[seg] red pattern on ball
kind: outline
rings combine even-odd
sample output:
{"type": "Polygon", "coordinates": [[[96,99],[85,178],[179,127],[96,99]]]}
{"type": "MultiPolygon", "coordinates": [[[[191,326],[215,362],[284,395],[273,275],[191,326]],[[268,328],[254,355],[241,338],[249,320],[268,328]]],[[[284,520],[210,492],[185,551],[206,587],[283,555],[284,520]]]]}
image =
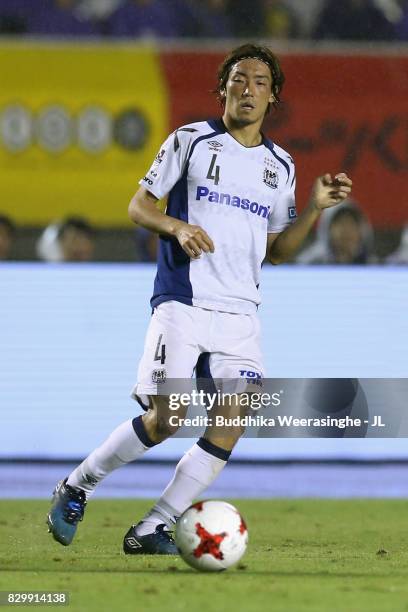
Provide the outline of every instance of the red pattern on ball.
{"type": "Polygon", "coordinates": [[[209,554],[220,560],[224,559],[222,551],[220,551],[220,546],[222,542],[227,535],[227,533],[223,532],[219,534],[210,534],[200,523],[196,523],[196,533],[200,538],[200,544],[194,549],[193,553],[196,558],[200,558],[204,554],[209,554]]]}

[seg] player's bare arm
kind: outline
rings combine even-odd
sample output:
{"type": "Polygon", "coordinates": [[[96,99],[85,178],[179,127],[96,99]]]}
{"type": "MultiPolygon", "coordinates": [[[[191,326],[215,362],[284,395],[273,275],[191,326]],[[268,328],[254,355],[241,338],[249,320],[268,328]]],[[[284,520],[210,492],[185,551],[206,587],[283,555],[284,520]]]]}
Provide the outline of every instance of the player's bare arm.
{"type": "Polygon", "coordinates": [[[309,203],[305,210],[301,213],[295,223],[279,234],[269,234],[267,245],[267,258],[273,264],[279,264],[289,260],[293,257],[302,245],[308,234],[324,209],[332,207],[344,201],[351,194],[352,181],[345,173],[341,173],[332,178],[331,174],[326,174],[316,179],[312,189],[311,196],[309,203]]]}
{"type": "Polygon", "coordinates": [[[190,258],[195,259],[199,258],[202,253],[214,253],[214,245],[211,239],[205,231],[199,226],[190,224],[165,214],[158,209],[156,205],[158,199],[142,185],[131,201],[129,207],[129,217],[135,223],[153,232],[163,235],[171,236],[177,239],[181,247],[190,258]]]}

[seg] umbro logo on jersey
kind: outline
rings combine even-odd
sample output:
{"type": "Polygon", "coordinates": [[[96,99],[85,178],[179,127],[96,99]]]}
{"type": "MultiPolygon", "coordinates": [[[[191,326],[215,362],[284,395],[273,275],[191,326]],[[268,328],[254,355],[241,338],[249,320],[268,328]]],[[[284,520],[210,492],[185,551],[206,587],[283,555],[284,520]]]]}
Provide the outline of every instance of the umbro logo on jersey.
{"type": "Polygon", "coordinates": [[[208,142],[209,148],[209,150],[219,152],[220,150],[223,146],[223,144],[218,142],[219,141],[210,141],[208,142]]]}

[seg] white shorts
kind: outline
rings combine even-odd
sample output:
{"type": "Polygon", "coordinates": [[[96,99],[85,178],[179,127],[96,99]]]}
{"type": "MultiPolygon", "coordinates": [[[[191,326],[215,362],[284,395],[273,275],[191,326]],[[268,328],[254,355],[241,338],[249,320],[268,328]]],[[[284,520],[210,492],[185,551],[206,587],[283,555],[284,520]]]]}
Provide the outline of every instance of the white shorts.
{"type": "Polygon", "coordinates": [[[169,379],[190,379],[195,373],[197,377],[210,377],[218,379],[258,379],[264,376],[263,361],[260,346],[260,325],[257,315],[225,313],[188,305],[175,301],[169,301],[161,304],[155,308],[147,331],[143,356],[139,364],[137,382],[132,392],[133,397],[144,395],[160,395],[160,384],[169,379]]]}

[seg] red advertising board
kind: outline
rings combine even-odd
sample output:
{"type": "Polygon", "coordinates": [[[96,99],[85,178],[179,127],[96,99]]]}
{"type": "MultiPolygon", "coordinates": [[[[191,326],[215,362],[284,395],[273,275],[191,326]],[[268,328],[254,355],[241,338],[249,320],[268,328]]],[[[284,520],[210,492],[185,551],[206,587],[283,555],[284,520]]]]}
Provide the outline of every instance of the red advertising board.
{"type": "MultiPolygon", "coordinates": [[[[313,178],[326,172],[347,171],[354,181],[354,196],[375,226],[380,228],[400,226],[408,220],[408,56],[385,55],[381,56],[295,54],[281,56],[286,79],[283,95],[284,105],[269,116],[265,125],[266,134],[291,154],[295,159],[297,170],[297,196],[299,209],[305,205],[313,178]]],[[[162,65],[169,86],[171,129],[188,122],[215,116],[221,112],[212,92],[216,84],[216,69],[222,58],[222,53],[195,52],[162,52],[162,65]]]]}

